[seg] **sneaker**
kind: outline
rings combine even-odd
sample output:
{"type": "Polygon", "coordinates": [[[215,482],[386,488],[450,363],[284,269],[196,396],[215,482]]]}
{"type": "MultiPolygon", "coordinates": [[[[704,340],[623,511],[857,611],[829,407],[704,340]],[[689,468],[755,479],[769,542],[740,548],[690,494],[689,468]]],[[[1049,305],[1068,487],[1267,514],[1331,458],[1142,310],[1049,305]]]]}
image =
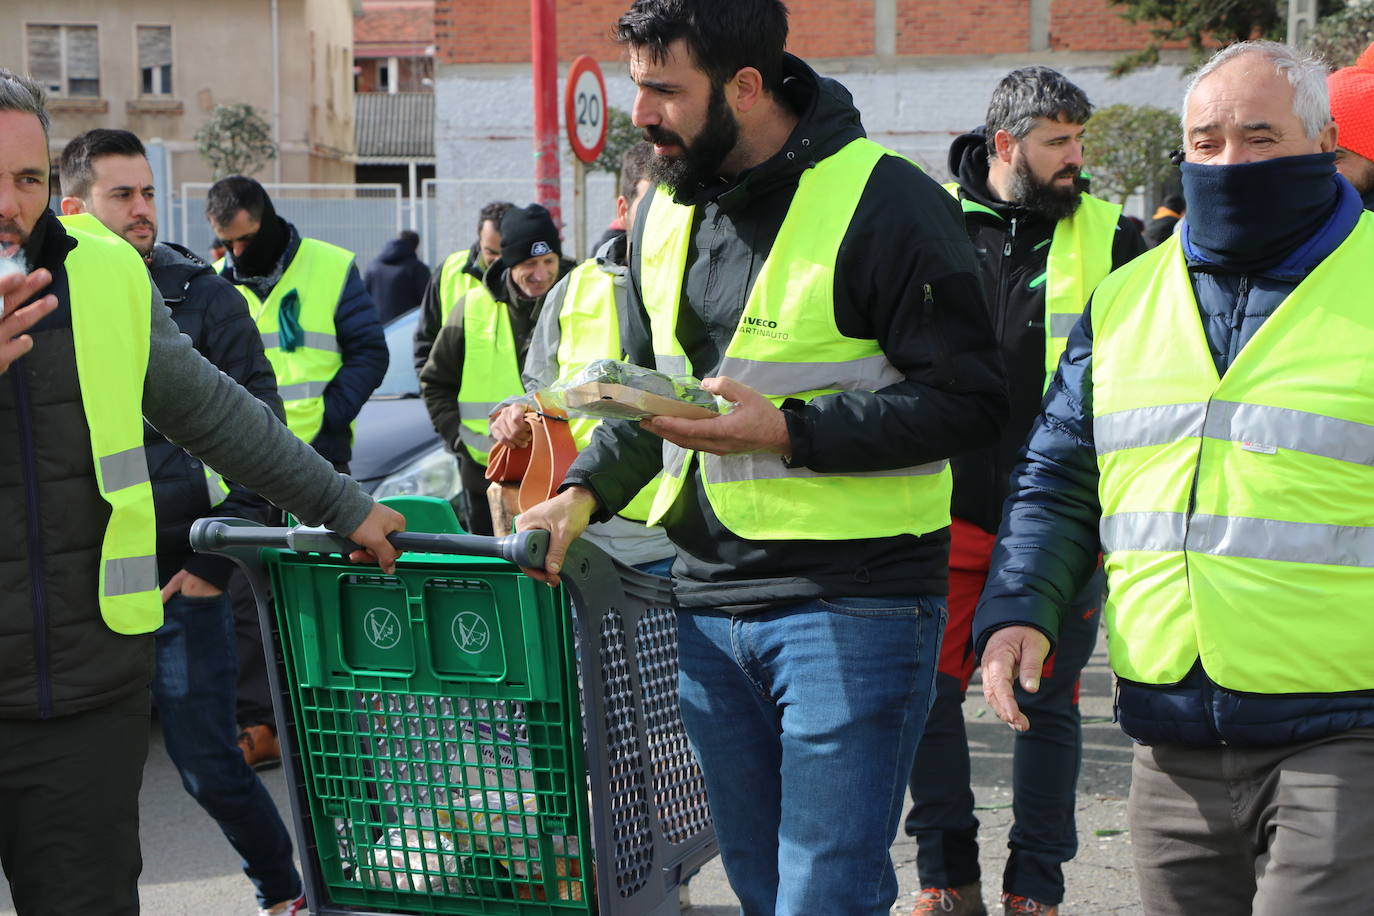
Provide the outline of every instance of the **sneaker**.
{"type": "Polygon", "coordinates": [[[910,916],[922,916],[922,914],[947,914],[947,916],[987,916],[987,911],[982,901],[980,881],[961,886],[950,888],[928,887],[921,890],[910,916]]]}
{"type": "Polygon", "coordinates": [[[256,770],[269,769],[281,765],[281,753],[277,738],[271,727],[265,724],[249,725],[240,732],[237,742],[244,756],[245,762],[256,770]]]}
{"type": "Polygon", "coordinates": [[[1009,916],[1058,916],[1058,904],[1045,904],[1027,897],[1007,893],[1003,893],[1001,899],[1004,915],[1009,916]]]}
{"type": "MultiPolygon", "coordinates": [[[[268,907],[258,909],[258,916],[295,916],[295,914],[306,912],[306,899],[303,895],[293,900],[283,901],[268,907]]],[[[264,728],[267,726],[259,726],[264,728]]]]}

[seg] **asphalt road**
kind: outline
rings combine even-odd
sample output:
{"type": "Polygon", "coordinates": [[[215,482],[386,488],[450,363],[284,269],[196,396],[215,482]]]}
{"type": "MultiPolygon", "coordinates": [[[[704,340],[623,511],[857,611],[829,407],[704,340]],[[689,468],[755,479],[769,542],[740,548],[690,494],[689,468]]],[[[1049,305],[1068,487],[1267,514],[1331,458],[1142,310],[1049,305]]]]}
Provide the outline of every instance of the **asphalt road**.
{"type": "MultiPolygon", "coordinates": [[[[144,869],[140,885],[144,913],[153,916],[250,916],[257,911],[249,884],[239,870],[237,859],[215,826],[182,789],[155,726],[141,801],[144,869]]],[[[1082,697],[1085,743],[1077,816],[1080,840],[1080,855],[1066,867],[1068,895],[1060,911],[1063,916],[1138,916],[1141,912],[1132,873],[1125,810],[1130,764],[1129,742],[1110,721],[1111,681],[1101,645],[1084,675],[1082,697]]],[[[991,913],[1000,912],[996,906],[1010,814],[1010,753],[1012,733],[985,710],[976,682],[964,707],[973,749],[973,771],[980,820],[985,894],[991,913]]],[[[717,859],[691,882],[692,916],[726,916],[739,911],[717,859]]],[[[892,850],[902,893],[892,913],[906,916],[918,891],[914,842],[900,835],[892,850]]],[[[285,816],[290,816],[281,769],[262,774],[285,816]]],[[[0,915],[14,914],[7,888],[0,882],[0,915]]]]}

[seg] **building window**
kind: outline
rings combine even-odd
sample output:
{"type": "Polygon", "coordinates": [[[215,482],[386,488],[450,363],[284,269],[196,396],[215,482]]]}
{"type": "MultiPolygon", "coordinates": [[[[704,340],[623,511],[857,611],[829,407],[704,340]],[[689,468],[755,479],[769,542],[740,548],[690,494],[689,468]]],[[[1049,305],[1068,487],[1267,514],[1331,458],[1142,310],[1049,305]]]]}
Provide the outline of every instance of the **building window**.
{"type": "Polygon", "coordinates": [[[28,24],[27,30],[29,74],[56,96],[81,97],[100,97],[99,64],[97,29],[92,25],[28,24]]]}
{"type": "Polygon", "coordinates": [[[391,91],[392,79],[392,72],[390,67],[385,63],[379,63],[377,67],[377,91],[386,92],[391,91]]]}
{"type": "Polygon", "coordinates": [[[140,72],[140,93],[146,96],[172,95],[172,46],[170,26],[137,26],[138,63],[140,72]]]}

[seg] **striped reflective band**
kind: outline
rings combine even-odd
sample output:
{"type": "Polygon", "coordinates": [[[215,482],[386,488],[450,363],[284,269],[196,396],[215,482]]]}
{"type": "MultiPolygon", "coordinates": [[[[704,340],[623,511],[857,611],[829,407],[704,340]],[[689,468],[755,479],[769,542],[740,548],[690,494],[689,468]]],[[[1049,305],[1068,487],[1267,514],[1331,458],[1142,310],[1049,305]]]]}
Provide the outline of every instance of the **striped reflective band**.
{"type": "Polygon", "coordinates": [[[670,376],[688,375],[690,372],[686,356],[655,354],[655,361],[657,370],[670,376]]]}
{"type": "Polygon", "coordinates": [[[876,390],[904,380],[902,373],[892,366],[884,354],[879,354],[855,360],[835,362],[774,362],[750,360],[727,356],[722,361],[717,373],[740,381],[761,392],[768,394],[822,390],[876,390]]]}
{"type": "MultiPolygon", "coordinates": [[[[751,360],[726,356],[713,374],[733,378],[763,393],[794,392],[821,390],[876,390],[904,380],[902,373],[890,364],[882,353],[856,360],[835,362],[775,362],[751,360]]],[[[657,370],[669,375],[686,375],[689,371],[687,359],[683,356],[657,354],[655,358],[657,370]]]]}
{"type": "Polygon", "coordinates": [[[463,425],[459,430],[459,440],[469,446],[484,452],[490,452],[496,443],[493,437],[479,433],[463,425]]]}
{"type": "Polygon", "coordinates": [[[479,402],[459,399],[460,414],[466,419],[485,419],[504,402],[479,402]]]}
{"type": "Polygon", "coordinates": [[[150,477],[145,453],[142,445],[124,451],[100,457],[100,471],[104,492],[111,493],[130,487],[150,482],[150,477]]]}
{"type": "Polygon", "coordinates": [[[777,455],[757,454],[722,456],[703,454],[708,480],[712,483],[738,483],[756,480],[777,479],[808,479],[889,478],[923,476],[940,473],[948,465],[946,460],[912,467],[874,471],[829,473],[818,472],[804,467],[790,468],[785,466],[777,455]]]}
{"type": "Polygon", "coordinates": [[[1207,403],[1185,403],[1181,404],[1134,408],[1095,417],[1093,422],[1094,438],[1097,454],[1101,455],[1124,449],[1161,445],[1201,434],[1207,403]]]}
{"type": "Polygon", "coordinates": [[[159,589],[158,567],[156,556],[144,556],[106,560],[103,597],[112,597],[159,589]]]}
{"type": "Polygon", "coordinates": [[[278,392],[283,401],[291,401],[322,397],[329,383],[325,381],[314,381],[282,386],[278,387],[278,392]]]}
{"type": "Polygon", "coordinates": [[[1081,313],[1054,313],[1049,316],[1051,337],[1067,337],[1081,318],[1081,313]]]}
{"type": "Polygon", "coordinates": [[[1130,409],[1094,418],[1094,433],[1098,455],[1122,449],[1165,444],[1182,438],[1201,434],[1208,438],[1280,448],[1374,467],[1374,426],[1287,408],[1215,400],[1210,404],[1194,403],[1130,409]]]}
{"type": "MultiPolygon", "coordinates": [[[[337,340],[335,335],[321,332],[304,331],[303,347],[330,352],[339,352],[337,340]]],[[[261,333],[263,349],[279,349],[279,331],[261,333]]]]}
{"type": "Polygon", "coordinates": [[[1153,512],[1131,512],[1104,517],[1100,524],[1102,547],[1107,551],[1188,551],[1213,555],[1301,563],[1374,568],[1374,528],[1318,524],[1246,517],[1195,515],[1190,520],[1181,513],[1153,512]]]}

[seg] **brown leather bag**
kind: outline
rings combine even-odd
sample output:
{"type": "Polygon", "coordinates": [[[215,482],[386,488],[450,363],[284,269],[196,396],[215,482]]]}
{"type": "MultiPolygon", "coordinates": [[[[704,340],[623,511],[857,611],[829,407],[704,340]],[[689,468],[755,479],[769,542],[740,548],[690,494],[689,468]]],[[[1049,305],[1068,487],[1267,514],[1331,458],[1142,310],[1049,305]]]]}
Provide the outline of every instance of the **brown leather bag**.
{"type": "Polygon", "coordinates": [[[490,452],[485,478],[494,482],[520,482],[519,508],[522,512],[550,498],[556,491],[578,451],[564,413],[555,409],[539,413],[527,412],[524,419],[531,427],[532,443],[522,448],[512,448],[498,442],[490,452]]]}
{"type": "Polygon", "coordinates": [[[531,447],[513,448],[497,442],[490,451],[485,476],[488,481],[497,482],[517,482],[523,479],[527,470],[532,452],[531,447]]]}
{"type": "Polygon", "coordinates": [[[522,513],[555,495],[578,451],[566,418],[545,412],[536,414],[526,414],[526,420],[530,423],[533,434],[530,459],[520,487],[519,506],[522,513]]]}

